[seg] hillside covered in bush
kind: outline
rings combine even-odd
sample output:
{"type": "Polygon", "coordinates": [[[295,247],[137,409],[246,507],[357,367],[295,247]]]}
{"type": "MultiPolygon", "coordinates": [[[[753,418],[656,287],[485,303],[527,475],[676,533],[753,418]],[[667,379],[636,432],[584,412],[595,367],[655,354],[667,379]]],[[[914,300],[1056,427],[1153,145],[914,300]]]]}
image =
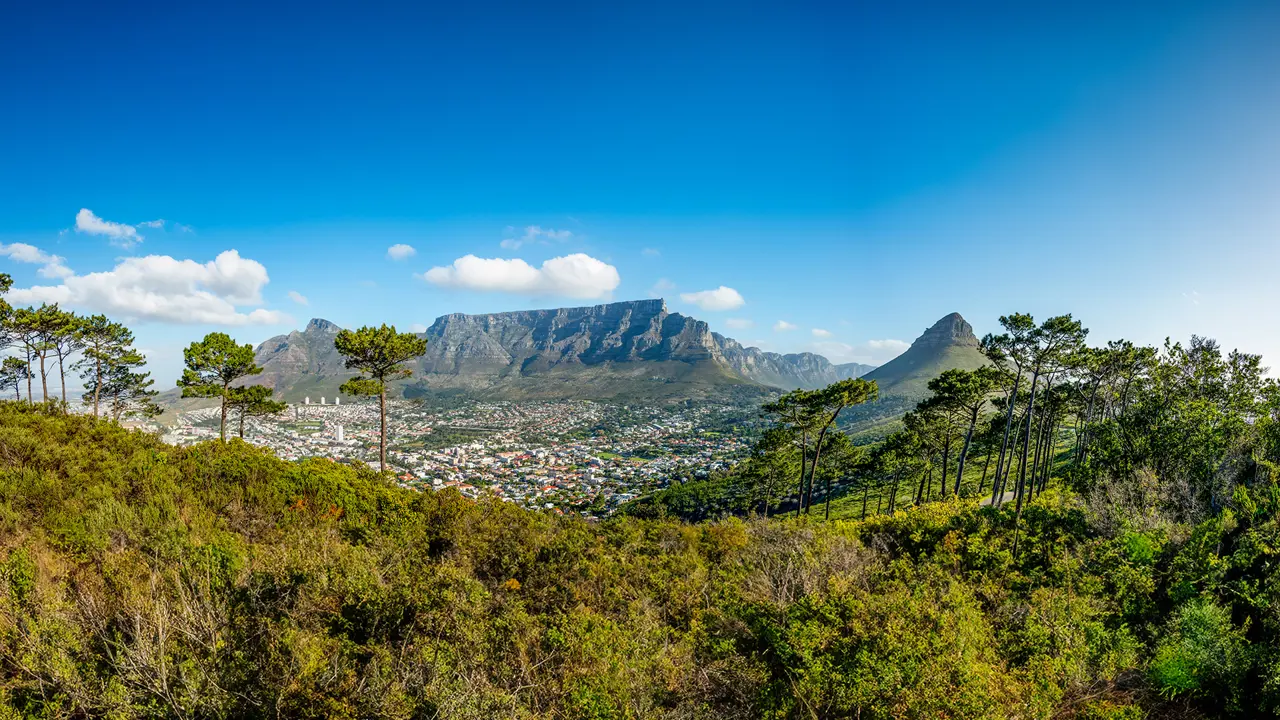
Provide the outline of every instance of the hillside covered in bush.
{"type": "Polygon", "coordinates": [[[1280,576],[1275,572],[1280,498],[1274,487],[1237,490],[1230,507],[1195,527],[1150,523],[1144,529],[1107,525],[1083,498],[1050,488],[1025,508],[1021,550],[1011,554],[1013,512],[955,499],[854,523],[730,518],[700,525],[625,517],[597,524],[439,493],[403,492],[374,473],[320,461],[289,464],[238,441],[177,448],[112,423],[14,403],[0,404],[0,704],[6,717],[783,718],[1031,718],[1250,717],[1280,711],[1280,576]]]}

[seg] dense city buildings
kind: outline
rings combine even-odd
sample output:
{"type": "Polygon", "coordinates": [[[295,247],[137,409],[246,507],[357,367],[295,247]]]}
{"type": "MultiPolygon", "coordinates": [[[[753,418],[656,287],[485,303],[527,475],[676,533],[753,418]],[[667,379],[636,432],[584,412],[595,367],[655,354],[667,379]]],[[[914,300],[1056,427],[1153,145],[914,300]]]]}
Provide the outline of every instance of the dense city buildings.
{"type": "MultiPolygon", "coordinates": [[[[751,409],[717,404],[646,406],[574,401],[544,402],[469,402],[447,409],[399,399],[388,404],[388,463],[401,485],[422,490],[453,488],[472,498],[488,493],[526,507],[576,512],[589,516],[608,515],[623,503],[655,489],[727,468],[747,453],[755,414],[751,409]]],[[[378,410],[377,402],[301,403],[274,417],[247,419],[244,440],[268,448],[287,461],[321,456],[336,461],[377,464],[378,410]]],[[[176,424],[165,429],[165,441],[184,444],[217,438],[219,409],[207,408],[178,413],[176,424]]]]}

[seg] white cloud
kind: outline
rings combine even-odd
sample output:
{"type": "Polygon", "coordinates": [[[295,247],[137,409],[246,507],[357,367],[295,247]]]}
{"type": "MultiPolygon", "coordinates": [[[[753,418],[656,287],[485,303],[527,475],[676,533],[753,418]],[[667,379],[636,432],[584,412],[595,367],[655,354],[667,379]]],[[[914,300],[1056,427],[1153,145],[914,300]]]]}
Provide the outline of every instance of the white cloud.
{"type": "Polygon", "coordinates": [[[65,258],[45,252],[34,246],[23,243],[4,244],[0,242],[0,255],[9,257],[12,261],[41,265],[37,272],[41,277],[54,278],[65,278],[75,273],[65,265],[65,258]]]}
{"type": "Polygon", "coordinates": [[[305,306],[309,305],[309,301],[307,297],[294,290],[290,290],[287,295],[294,302],[300,305],[305,306]]]}
{"type": "Polygon", "coordinates": [[[195,233],[194,228],[190,227],[192,226],[176,223],[173,226],[176,231],[186,233],[195,233]]]}
{"type": "Polygon", "coordinates": [[[746,329],[754,327],[755,324],[753,320],[741,318],[730,318],[725,321],[726,326],[733,329],[746,329]]]}
{"type": "Polygon", "coordinates": [[[904,352],[910,347],[910,343],[905,341],[894,339],[885,339],[883,340],[872,340],[867,343],[868,348],[881,354],[891,354],[891,357],[895,356],[904,352]]]}
{"type": "Polygon", "coordinates": [[[396,261],[402,261],[416,255],[416,249],[409,245],[405,244],[395,244],[388,248],[386,254],[386,258],[396,261]]]}
{"type": "Polygon", "coordinates": [[[426,325],[419,323],[414,323],[409,326],[409,331],[413,333],[425,333],[428,328],[426,325]]]}
{"type": "Polygon", "coordinates": [[[156,219],[158,220],[146,221],[139,223],[138,227],[154,228],[159,229],[164,227],[165,223],[165,219],[156,219]]]}
{"type": "Polygon", "coordinates": [[[873,340],[857,345],[831,341],[813,343],[809,348],[814,352],[822,355],[835,363],[856,362],[866,364],[881,365],[898,356],[909,347],[909,343],[900,340],[889,339],[885,340],[873,340]]]}
{"type": "Polygon", "coordinates": [[[778,320],[773,326],[773,330],[776,332],[784,332],[796,330],[798,326],[783,320],[778,320]]]}
{"type": "Polygon", "coordinates": [[[695,305],[705,311],[722,311],[736,309],[746,304],[744,298],[734,289],[722,285],[716,289],[680,294],[681,301],[695,305]]]}
{"type": "Polygon", "coordinates": [[[254,260],[242,258],[236,250],[226,250],[207,263],[156,255],[123,259],[110,271],[65,276],[61,285],[14,289],[7,294],[7,299],[22,304],[56,302],[122,318],[165,322],[228,325],[292,323],[287,314],[261,308],[244,313],[237,307],[261,305],[261,289],[270,281],[265,267],[254,260]]]}
{"type": "Polygon", "coordinates": [[[676,284],[665,278],[659,278],[649,290],[649,296],[652,298],[660,298],[667,293],[676,290],[676,284]]]}
{"type": "Polygon", "coordinates": [[[616,267],[582,253],[548,259],[537,269],[520,259],[484,258],[468,255],[457,259],[450,266],[434,267],[421,276],[424,280],[438,286],[492,292],[505,292],[534,296],[560,296],[573,298],[592,299],[608,297],[621,281],[616,267]]]}
{"type": "Polygon", "coordinates": [[[83,208],[77,213],[75,228],[77,232],[108,237],[114,244],[129,250],[144,239],[133,226],[121,223],[107,221],[99,217],[87,208],[83,208]]]}
{"type": "Polygon", "coordinates": [[[655,248],[647,247],[642,249],[642,255],[649,257],[657,257],[661,256],[661,251],[655,248]]]}
{"type": "Polygon", "coordinates": [[[831,332],[825,329],[818,328],[814,328],[810,331],[814,337],[821,338],[828,338],[832,336],[831,332]]]}
{"type": "MultiPolygon", "coordinates": [[[[543,228],[537,225],[531,225],[524,228],[523,235],[505,238],[500,242],[500,246],[505,249],[517,249],[526,244],[535,243],[548,244],[552,241],[562,242],[573,238],[573,233],[568,230],[559,230],[552,228],[543,228]]],[[[508,234],[514,234],[517,230],[509,225],[504,231],[508,234]]]]}

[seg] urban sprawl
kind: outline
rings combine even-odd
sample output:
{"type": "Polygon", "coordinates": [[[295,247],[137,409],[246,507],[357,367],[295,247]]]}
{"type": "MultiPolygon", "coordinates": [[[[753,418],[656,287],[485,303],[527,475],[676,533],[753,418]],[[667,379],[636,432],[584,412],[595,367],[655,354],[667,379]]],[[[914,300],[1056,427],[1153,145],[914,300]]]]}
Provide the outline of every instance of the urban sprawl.
{"type": "MultiPolygon", "coordinates": [[[[582,401],[469,403],[463,407],[440,409],[401,399],[388,403],[388,464],[402,486],[423,490],[455,489],[472,498],[488,493],[526,507],[579,513],[588,517],[608,515],[624,503],[653,490],[729,467],[746,453],[749,443],[737,422],[750,414],[730,405],[643,406],[582,401]]],[[[244,440],[269,449],[285,460],[317,457],[377,465],[379,415],[377,402],[344,402],[309,398],[275,417],[247,419],[244,440]]],[[[176,424],[164,429],[166,442],[188,444],[218,437],[219,408],[205,408],[179,413],[176,424]]],[[[229,422],[229,430],[239,431],[237,423],[229,422]]]]}

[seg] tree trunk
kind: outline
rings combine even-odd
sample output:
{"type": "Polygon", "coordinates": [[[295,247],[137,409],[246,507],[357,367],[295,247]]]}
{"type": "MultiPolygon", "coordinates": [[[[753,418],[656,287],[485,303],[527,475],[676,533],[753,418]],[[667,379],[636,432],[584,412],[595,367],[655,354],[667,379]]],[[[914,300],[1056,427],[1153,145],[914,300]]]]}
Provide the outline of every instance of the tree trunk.
{"type": "Polygon", "coordinates": [[[227,404],[229,383],[224,383],[221,399],[220,439],[224,444],[226,441],[226,429],[228,410],[227,404]]]}
{"type": "Polygon", "coordinates": [[[386,394],[385,383],[381,384],[380,396],[380,471],[385,473],[386,469],[386,394]]]}
{"type": "Polygon", "coordinates": [[[1015,527],[1014,543],[1012,549],[1013,557],[1016,558],[1019,538],[1020,518],[1023,506],[1023,493],[1025,484],[1027,457],[1029,450],[1032,423],[1034,418],[1035,392],[1039,374],[1037,365],[1037,370],[1033,372],[1033,381],[1029,398],[1029,402],[1024,452],[1020,462],[1017,489],[1017,499],[1014,523],[1015,527]]]}
{"type": "Polygon", "coordinates": [[[978,495],[981,496],[983,491],[990,466],[990,460],[992,456],[988,445],[988,451],[985,456],[983,472],[978,490],[978,495]]]}
{"type": "Polygon", "coordinates": [[[1060,423],[1054,420],[1050,426],[1050,430],[1047,441],[1047,452],[1041,476],[1041,481],[1039,492],[1043,493],[1047,486],[1047,482],[1050,478],[1055,457],[1057,433],[1060,427],[1060,423]]]}
{"type": "Polygon", "coordinates": [[[972,437],[978,414],[979,408],[975,406],[971,416],[966,435],[964,444],[959,457],[959,462],[955,488],[955,493],[958,497],[960,494],[962,478],[967,457],[971,444],[972,437]]]}
{"type": "Polygon", "coordinates": [[[58,348],[57,352],[58,358],[58,366],[61,385],[62,386],[61,391],[62,401],[64,405],[64,412],[66,412],[67,399],[66,382],[64,366],[64,355],[62,349],[58,348]]]}
{"type": "Polygon", "coordinates": [[[796,518],[798,520],[803,511],[807,456],[808,450],[808,429],[802,430],[801,458],[799,484],[797,497],[796,518]]]}
{"type": "MultiPolygon", "coordinates": [[[[1011,396],[1008,401],[1003,438],[996,470],[996,479],[993,483],[992,505],[997,505],[999,501],[999,495],[1002,494],[1003,484],[1000,480],[1002,476],[1012,421],[1013,413],[1021,378],[1021,372],[1019,368],[1011,396]]],[[[1007,468],[1004,473],[1007,474],[1007,468]]]]}
{"type": "Polygon", "coordinates": [[[243,440],[244,436],[245,420],[245,412],[242,410],[239,415],[239,430],[238,434],[240,439],[243,440]]]}
{"type": "Polygon", "coordinates": [[[1029,502],[1037,494],[1042,458],[1042,452],[1044,441],[1046,420],[1042,413],[1036,428],[1033,458],[1030,464],[1027,490],[1029,502]]]}
{"type": "Polygon", "coordinates": [[[41,377],[43,401],[47,402],[49,398],[47,384],[47,372],[45,364],[45,353],[41,352],[39,355],[39,365],[41,377]]]}
{"type": "Polygon", "coordinates": [[[810,468],[807,487],[806,508],[806,514],[809,514],[812,503],[812,495],[814,487],[816,483],[816,470],[818,466],[822,448],[829,425],[823,427],[818,436],[815,446],[815,452],[813,462],[810,468]]]}
{"type": "Polygon", "coordinates": [[[1028,456],[1030,449],[1032,426],[1034,419],[1034,408],[1039,371],[1033,371],[1033,380],[1029,398],[1024,445],[1024,453],[1020,461],[1016,493],[1016,517],[1020,517],[1023,501],[1023,495],[1025,484],[1028,456]]]}
{"type": "Polygon", "coordinates": [[[99,418],[99,403],[102,378],[101,357],[95,354],[95,376],[94,399],[93,408],[94,406],[94,417],[99,418]]]}
{"type": "Polygon", "coordinates": [[[941,468],[940,477],[940,497],[945,497],[948,475],[948,468],[949,452],[951,437],[949,424],[948,424],[946,437],[944,439],[944,443],[941,468]]]}
{"type": "Polygon", "coordinates": [[[868,502],[869,490],[869,481],[864,484],[864,493],[862,505],[861,515],[861,519],[865,521],[868,502]]]}

